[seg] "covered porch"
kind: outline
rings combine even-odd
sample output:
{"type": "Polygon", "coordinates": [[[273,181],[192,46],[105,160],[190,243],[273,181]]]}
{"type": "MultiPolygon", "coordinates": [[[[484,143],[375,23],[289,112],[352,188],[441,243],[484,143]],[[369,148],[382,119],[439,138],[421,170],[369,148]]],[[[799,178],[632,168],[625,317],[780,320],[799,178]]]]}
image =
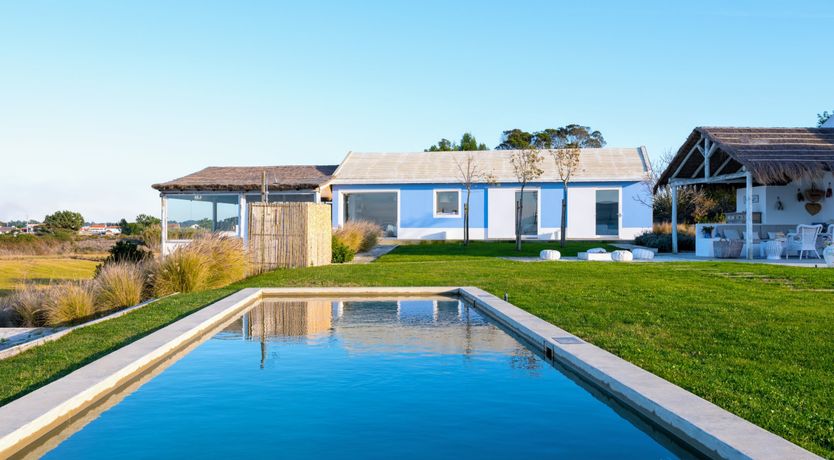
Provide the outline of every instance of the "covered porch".
{"type": "Polygon", "coordinates": [[[336,165],[310,166],[238,167],[209,167],[197,172],[165,183],[155,184],[151,187],[160,191],[162,232],[162,255],[167,255],[179,246],[205,234],[217,233],[241,238],[247,242],[248,204],[259,202],[329,202],[331,197],[329,183],[336,165]]]}
{"type": "Polygon", "coordinates": [[[834,128],[723,128],[699,127],[692,132],[655,185],[655,189],[669,185],[672,197],[672,237],[673,253],[678,254],[678,189],[689,186],[728,186],[736,188],[736,212],[727,213],[724,222],[697,223],[695,238],[696,256],[704,258],[735,256],[748,259],[765,258],[776,260],[787,257],[819,259],[823,247],[834,239],[834,199],[831,188],[834,183],[834,128]]]}

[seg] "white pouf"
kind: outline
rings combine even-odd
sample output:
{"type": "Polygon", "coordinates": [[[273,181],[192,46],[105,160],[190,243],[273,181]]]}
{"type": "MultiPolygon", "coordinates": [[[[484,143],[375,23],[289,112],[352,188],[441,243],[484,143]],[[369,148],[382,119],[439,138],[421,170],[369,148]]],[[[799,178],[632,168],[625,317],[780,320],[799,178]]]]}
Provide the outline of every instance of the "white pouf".
{"type": "Polygon", "coordinates": [[[551,250],[547,249],[549,250],[542,250],[540,253],[540,259],[545,260],[559,260],[561,257],[561,253],[557,250],[551,250]]]}
{"type": "Polygon", "coordinates": [[[595,254],[604,253],[608,252],[603,248],[599,247],[595,248],[591,248],[584,252],[586,252],[590,254],[595,254]]]}
{"type": "Polygon", "coordinates": [[[626,250],[616,250],[611,253],[611,260],[618,262],[630,262],[633,260],[633,256],[631,252],[626,250]]]}
{"type": "Polygon", "coordinates": [[[632,249],[633,258],[637,260],[651,260],[655,257],[655,253],[651,250],[639,248],[632,249]]]}

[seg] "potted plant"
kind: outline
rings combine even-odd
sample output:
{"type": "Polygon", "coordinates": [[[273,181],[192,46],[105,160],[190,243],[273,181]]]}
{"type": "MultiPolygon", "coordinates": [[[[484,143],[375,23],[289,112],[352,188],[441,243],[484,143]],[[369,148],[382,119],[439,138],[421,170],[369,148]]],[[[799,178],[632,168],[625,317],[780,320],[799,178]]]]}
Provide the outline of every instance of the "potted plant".
{"type": "Polygon", "coordinates": [[[702,229],[702,233],[705,239],[706,238],[711,238],[714,227],[712,226],[703,226],[702,229]]]}

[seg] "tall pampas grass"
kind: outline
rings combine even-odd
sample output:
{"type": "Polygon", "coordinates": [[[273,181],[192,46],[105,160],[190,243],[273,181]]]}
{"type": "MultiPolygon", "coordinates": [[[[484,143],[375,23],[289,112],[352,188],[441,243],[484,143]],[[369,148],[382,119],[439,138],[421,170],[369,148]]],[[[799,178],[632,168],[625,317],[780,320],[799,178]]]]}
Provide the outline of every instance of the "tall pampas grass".
{"type": "Polygon", "coordinates": [[[40,327],[46,325],[46,291],[44,288],[31,283],[27,283],[18,287],[7,297],[2,299],[3,307],[13,312],[16,320],[15,323],[23,327],[40,327]]]}
{"type": "Polygon", "coordinates": [[[46,323],[50,326],[59,326],[90,318],[96,313],[95,300],[92,283],[88,282],[69,282],[51,286],[44,291],[45,297],[46,323]]]}
{"type": "Polygon", "coordinates": [[[145,283],[145,275],[142,264],[127,262],[118,262],[103,265],[100,270],[94,284],[96,308],[99,312],[117,308],[132,306],[141,302],[145,283]]]}
{"type": "Polygon", "coordinates": [[[153,275],[154,292],[158,296],[162,296],[177,292],[193,292],[222,287],[245,277],[247,270],[247,261],[241,239],[215,235],[212,235],[196,239],[187,245],[179,248],[157,263],[153,275]]]}
{"type": "Polygon", "coordinates": [[[383,235],[379,225],[369,221],[358,220],[345,222],[343,226],[334,232],[334,235],[344,244],[355,252],[364,252],[368,251],[378,244],[378,239],[383,235]]]}

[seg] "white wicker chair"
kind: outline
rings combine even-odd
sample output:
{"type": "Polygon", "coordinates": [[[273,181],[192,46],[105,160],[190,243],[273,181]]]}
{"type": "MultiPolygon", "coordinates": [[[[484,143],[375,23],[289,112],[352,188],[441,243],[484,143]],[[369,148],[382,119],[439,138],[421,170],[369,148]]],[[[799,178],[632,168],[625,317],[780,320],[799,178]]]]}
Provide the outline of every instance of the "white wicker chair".
{"type": "Polygon", "coordinates": [[[817,238],[822,230],[822,225],[809,225],[801,224],[797,226],[796,232],[788,235],[787,242],[788,246],[787,251],[792,252],[796,251],[798,254],[800,261],[804,252],[813,252],[817,258],[821,258],[816,248],[817,238]]]}

